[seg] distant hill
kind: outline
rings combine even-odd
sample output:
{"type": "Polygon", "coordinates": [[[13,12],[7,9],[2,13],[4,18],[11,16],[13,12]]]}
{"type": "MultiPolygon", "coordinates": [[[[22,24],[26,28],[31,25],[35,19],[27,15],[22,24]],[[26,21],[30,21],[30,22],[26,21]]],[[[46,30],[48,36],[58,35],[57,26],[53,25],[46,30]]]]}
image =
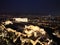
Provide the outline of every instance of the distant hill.
{"type": "MultiPolygon", "coordinates": [[[[19,12],[21,13],[17,12],[0,12],[0,16],[6,16],[10,17],[8,16],[15,17],[28,17],[33,16],[31,17],[39,16],[37,17],[42,16],[48,16],[50,14],[46,13],[25,13],[19,12]]],[[[51,15],[54,16],[58,16],[56,15],[51,15]]]]}

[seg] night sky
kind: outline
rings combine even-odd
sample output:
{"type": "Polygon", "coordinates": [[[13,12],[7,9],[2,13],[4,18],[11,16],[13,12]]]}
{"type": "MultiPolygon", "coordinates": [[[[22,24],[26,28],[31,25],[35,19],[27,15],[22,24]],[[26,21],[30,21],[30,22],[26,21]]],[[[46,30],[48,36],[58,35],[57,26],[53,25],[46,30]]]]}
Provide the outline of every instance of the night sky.
{"type": "Polygon", "coordinates": [[[60,4],[59,0],[0,0],[0,12],[17,12],[22,13],[20,12],[25,13],[47,13],[55,15],[60,15],[60,4]]]}

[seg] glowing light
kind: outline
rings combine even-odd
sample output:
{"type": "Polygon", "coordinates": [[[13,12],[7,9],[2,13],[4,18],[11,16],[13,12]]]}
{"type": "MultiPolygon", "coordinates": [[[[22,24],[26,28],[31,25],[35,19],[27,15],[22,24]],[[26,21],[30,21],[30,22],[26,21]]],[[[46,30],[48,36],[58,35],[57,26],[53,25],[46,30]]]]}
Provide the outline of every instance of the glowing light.
{"type": "Polygon", "coordinates": [[[32,34],[33,32],[35,37],[36,37],[38,32],[44,35],[47,33],[43,30],[45,29],[40,28],[37,26],[29,25],[28,27],[26,24],[24,32],[26,33],[28,37],[32,36],[32,34]]]}
{"type": "Polygon", "coordinates": [[[6,25],[13,24],[13,22],[11,21],[5,21],[4,24],[6,25]]]}
{"type": "Polygon", "coordinates": [[[28,22],[28,19],[26,18],[12,18],[17,22],[28,22]]]}

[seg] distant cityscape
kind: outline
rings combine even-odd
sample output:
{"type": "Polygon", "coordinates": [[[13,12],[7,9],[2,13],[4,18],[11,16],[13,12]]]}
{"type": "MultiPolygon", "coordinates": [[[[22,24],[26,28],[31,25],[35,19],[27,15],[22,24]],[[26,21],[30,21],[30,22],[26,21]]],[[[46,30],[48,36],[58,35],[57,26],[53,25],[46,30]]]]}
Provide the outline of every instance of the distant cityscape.
{"type": "MultiPolygon", "coordinates": [[[[15,16],[14,15],[0,15],[0,28],[1,30],[0,30],[1,32],[0,32],[1,34],[0,34],[0,37],[2,37],[3,39],[0,38],[1,39],[1,41],[3,40],[3,42],[7,42],[5,43],[6,45],[59,45],[60,43],[59,43],[59,38],[60,38],[60,16],[51,16],[51,15],[48,15],[48,16],[39,16],[39,15],[35,15],[35,16],[29,15],[27,16],[27,15],[18,15],[18,16],[17,15],[15,16]],[[10,34],[10,35],[7,35],[7,34],[10,34]],[[58,41],[56,41],[57,39],[58,41]],[[6,39],[4,40],[4,39],[6,39]],[[11,42],[11,41],[13,41],[11,42]],[[15,36],[16,36],[16,37],[15,36]],[[41,38],[41,39],[40,39],[41,38]],[[7,41],[6,41],[7,40],[7,41]],[[26,40],[27,40],[27,41],[26,40]]],[[[1,43],[1,45],[3,45],[3,43],[0,42],[1,43]]]]}

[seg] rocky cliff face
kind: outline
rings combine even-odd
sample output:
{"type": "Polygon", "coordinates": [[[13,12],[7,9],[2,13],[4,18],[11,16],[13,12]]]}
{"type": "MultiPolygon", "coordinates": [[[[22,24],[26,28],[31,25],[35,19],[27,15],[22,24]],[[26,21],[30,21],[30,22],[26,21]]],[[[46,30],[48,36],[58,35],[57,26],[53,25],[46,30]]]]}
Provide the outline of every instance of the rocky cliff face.
{"type": "MultiPolygon", "coordinates": [[[[54,45],[52,44],[58,45],[54,43],[53,38],[52,40],[44,29],[39,27],[40,26],[36,26],[29,24],[31,25],[24,25],[24,27],[21,31],[23,32],[18,31],[20,32],[16,31],[18,30],[17,28],[16,30],[8,26],[8,27],[5,26],[12,24],[10,25],[14,25],[14,23],[10,21],[8,22],[1,22],[0,25],[0,41],[1,39],[0,44],[3,45],[54,45]]],[[[14,27],[20,27],[18,25],[14,27]]],[[[21,26],[21,25],[20,24],[20,26],[21,26]]],[[[21,29],[19,29],[19,30],[20,30],[21,29]]]]}

